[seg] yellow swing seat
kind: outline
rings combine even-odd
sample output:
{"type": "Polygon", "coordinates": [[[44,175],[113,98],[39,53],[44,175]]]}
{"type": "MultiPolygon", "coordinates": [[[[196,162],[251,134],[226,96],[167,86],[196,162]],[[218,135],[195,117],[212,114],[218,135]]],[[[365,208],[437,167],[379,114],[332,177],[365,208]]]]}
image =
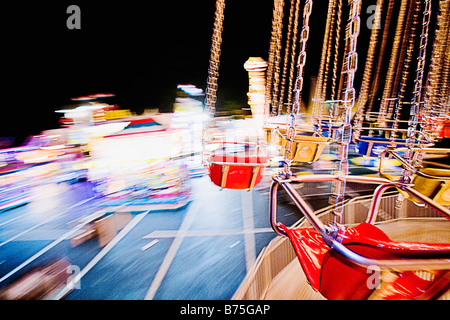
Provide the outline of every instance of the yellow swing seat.
{"type": "Polygon", "coordinates": [[[414,185],[413,188],[433,200],[440,204],[445,206],[450,205],[450,169],[434,168],[424,168],[419,171],[419,173],[414,175],[413,182],[414,185]],[[433,178],[424,176],[426,175],[433,176],[433,178]],[[436,177],[442,177],[442,179],[434,178],[436,177]]]}
{"type": "MultiPolygon", "coordinates": [[[[331,139],[325,137],[317,136],[313,136],[297,135],[294,140],[292,147],[293,159],[294,162],[306,162],[311,163],[317,161],[321,156],[325,146],[330,143],[331,139]]],[[[283,137],[281,140],[282,150],[283,157],[284,156],[286,147],[287,149],[288,140],[283,137]]]]}

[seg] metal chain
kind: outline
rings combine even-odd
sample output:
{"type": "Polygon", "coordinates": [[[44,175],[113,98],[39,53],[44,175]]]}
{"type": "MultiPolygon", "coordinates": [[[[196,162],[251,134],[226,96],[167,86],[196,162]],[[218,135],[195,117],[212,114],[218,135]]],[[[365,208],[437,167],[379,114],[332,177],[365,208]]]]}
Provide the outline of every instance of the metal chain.
{"type": "Polygon", "coordinates": [[[292,149],[294,140],[296,135],[295,120],[300,110],[302,87],[303,89],[303,78],[304,68],[306,61],[306,46],[309,35],[309,21],[312,10],[313,0],[306,0],[303,10],[303,25],[300,37],[300,51],[297,63],[298,73],[294,89],[295,97],[290,116],[290,123],[287,132],[287,149],[285,150],[284,163],[284,173],[287,177],[291,176],[291,165],[293,161],[293,154],[292,149]]]}
{"type": "Polygon", "coordinates": [[[398,15],[398,19],[393,43],[392,48],[390,62],[389,64],[385,82],[385,85],[379,110],[378,121],[378,126],[385,128],[386,126],[386,117],[389,100],[391,98],[394,75],[396,68],[398,64],[398,53],[403,32],[406,13],[409,0],[401,0],[400,10],[398,15]]]}
{"type": "Polygon", "coordinates": [[[445,56],[443,66],[442,89],[442,95],[440,107],[441,116],[449,118],[450,114],[450,73],[450,21],[449,23],[450,17],[449,18],[450,8],[450,1],[447,1],[447,33],[446,50],[444,54],[445,56]]]}
{"type": "MultiPolygon", "coordinates": [[[[419,54],[417,61],[416,76],[414,83],[414,89],[412,103],[410,111],[410,119],[408,125],[408,131],[406,145],[407,150],[405,153],[405,160],[411,165],[416,166],[417,163],[414,164],[413,154],[412,148],[414,147],[416,139],[417,127],[419,121],[421,98],[421,94],[426,57],[426,53],[428,38],[429,25],[431,14],[431,0],[425,0],[425,4],[422,23],[422,32],[420,37],[419,54]]],[[[402,181],[405,183],[410,183],[413,176],[413,171],[407,168],[403,170],[402,177],[402,181]]],[[[421,152],[418,153],[420,156],[421,152]]]]}
{"type": "Polygon", "coordinates": [[[225,4],[225,0],[216,0],[216,8],[211,50],[210,61],[208,72],[207,87],[206,91],[205,104],[205,109],[211,116],[215,116],[215,105],[217,101],[217,94],[219,70],[221,49],[220,48],[222,40],[223,23],[224,15],[225,4]]]}
{"type": "MultiPolygon", "coordinates": [[[[344,61],[342,64],[341,62],[341,69],[338,88],[338,96],[336,100],[343,100],[342,94],[343,94],[346,76],[347,76],[346,65],[344,61]]],[[[348,41],[344,41],[343,60],[348,54],[349,50],[348,45],[349,47],[348,41]]],[[[339,110],[335,112],[335,115],[336,121],[341,121],[338,119],[342,116],[338,113],[342,111],[340,110],[339,110]]],[[[345,28],[345,39],[349,39],[349,32],[348,28],[345,28]]],[[[338,108],[342,110],[342,107],[338,108]]]]}
{"type": "Polygon", "coordinates": [[[422,0],[417,0],[414,9],[411,4],[410,12],[414,12],[412,19],[411,29],[408,36],[409,41],[407,46],[405,61],[400,65],[403,65],[403,70],[398,92],[398,96],[395,104],[394,121],[392,127],[391,135],[390,140],[390,145],[395,146],[396,131],[397,131],[401,117],[403,104],[404,104],[405,92],[406,88],[408,84],[409,70],[413,57],[414,45],[415,47],[416,31],[418,22],[418,18],[421,8],[422,0]]]}
{"type": "MultiPolygon", "coordinates": [[[[334,27],[336,8],[336,4],[335,0],[332,0],[332,9],[330,13],[331,14],[330,21],[330,31],[328,37],[328,41],[326,57],[325,68],[323,80],[323,84],[321,98],[322,103],[320,109],[318,125],[320,134],[322,131],[322,116],[323,108],[324,104],[327,99],[326,98],[328,87],[328,78],[330,66],[331,55],[332,45],[334,34],[334,30],[333,25],[334,27]]],[[[334,103],[330,103],[329,113],[330,117],[328,124],[329,126],[329,132],[328,136],[331,137],[332,121],[332,110],[334,110],[334,107],[330,107],[335,104],[334,103]]]]}
{"type": "Polygon", "coordinates": [[[334,58],[332,74],[331,98],[334,102],[330,104],[329,111],[330,120],[329,123],[329,137],[332,138],[332,134],[333,122],[335,115],[336,91],[337,69],[338,65],[339,51],[339,47],[341,28],[341,24],[342,10],[343,0],[339,0],[338,6],[337,10],[338,10],[337,14],[336,27],[335,45],[334,52],[334,58]]]}
{"type": "Polygon", "coordinates": [[[295,67],[295,63],[294,63],[296,55],[297,38],[299,14],[300,4],[300,0],[296,1],[293,32],[292,43],[291,61],[289,76],[288,94],[287,103],[286,114],[290,114],[291,110],[292,95],[293,91],[292,90],[293,82],[295,67]]]}
{"type": "MultiPolygon", "coordinates": [[[[416,15],[420,14],[420,6],[418,3],[415,7],[412,3],[409,8],[406,22],[404,30],[403,35],[402,43],[400,51],[397,65],[397,69],[393,83],[392,92],[393,97],[396,92],[398,96],[401,79],[405,72],[402,70],[409,69],[409,65],[403,64],[402,61],[404,61],[409,45],[408,45],[411,41],[411,37],[415,37],[416,25],[412,25],[414,17],[417,25],[417,19],[416,15]],[[409,35],[413,32],[412,36],[409,35]]],[[[395,99],[390,99],[388,104],[388,108],[386,118],[388,119],[392,119],[394,115],[400,116],[393,110],[400,105],[400,109],[403,105],[396,103],[399,101],[395,99]]],[[[398,123],[394,121],[394,125],[398,125],[398,123]]]]}
{"type": "Polygon", "coordinates": [[[325,67],[329,65],[325,62],[329,62],[329,53],[331,45],[330,46],[331,37],[330,28],[332,31],[333,16],[333,12],[335,5],[335,0],[330,0],[329,2],[327,14],[327,22],[325,28],[322,47],[322,51],[319,68],[316,88],[314,98],[312,114],[313,114],[314,121],[317,126],[317,130],[320,135],[322,132],[321,118],[323,109],[323,104],[325,100],[324,92],[326,92],[326,87],[327,86],[323,87],[326,82],[326,76],[327,72],[325,67]]]}
{"type": "Polygon", "coordinates": [[[278,102],[279,84],[280,78],[281,46],[283,24],[282,20],[284,15],[283,12],[284,4],[284,0],[279,0],[278,3],[276,15],[277,16],[276,31],[275,41],[274,72],[274,82],[272,92],[272,115],[279,115],[281,110],[278,107],[278,102]]]}
{"type": "Polygon", "coordinates": [[[300,51],[297,63],[298,75],[295,84],[294,90],[295,94],[295,98],[291,114],[295,115],[299,113],[300,109],[302,89],[303,89],[303,78],[304,68],[306,61],[306,49],[307,41],[309,37],[309,21],[312,10],[313,2],[312,0],[306,0],[304,7],[303,16],[303,26],[301,31],[300,40],[300,51]]]}
{"type": "MultiPolygon", "coordinates": [[[[355,103],[355,95],[354,82],[356,70],[358,65],[357,42],[360,31],[360,18],[361,0],[349,0],[350,4],[350,9],[348,27],[349,34],[348,45],[348,54],[346,58],[347,79],[346,88],[344,94],[344,106],[343,125],[341,129],[341,139],[339,148],[340,150],[339,176],[342,177],[348,175],[348,157],[349,145],[351,141],[352,131],[351,121],[352,109],[355,103]]],[[[333,211],[334,217],[334,227],[336,227],[342,223],[343,203],[345,196],[345,191],[346,183],[345,179],[341,179],[333,184],[333,194],[335,198],[335,206],[333,211]]]]}
{"type": "MultiPolygon", "coordinates": [[[[355,117],[354,132],[354,136],[353,136],[355,140],[359,138],[361,130],[364,113],[365,106],[368,100],[369,90],[372,74],[373,65],[375,57],[375,51],[377,46],[379,33],[379,27],[372,28],[366,62],[364,69],[364,73],[359,96],[357,102],[357,111],[355,117]]],[[[378,27],[381,23],[382,8],[384,0],[377,0],[375,18],[373,24],[378,27]]]]}
{"type": "Polygon", "coordinates": [[[370,119],[370,114],[373,108],[374,103],[377,96],[377,94],[380,84],[381,71],[385,54],[388,39],[391,20],[395,2],[395,0],[388,0],[388,5],[386,13],[383,33],[376,67],[375,72],[374,80],[372,82],[371,92],[370,93],[365,115],[366,119],[370,119]]]}
{"type": "Polygon", "coordinates": [[[285,52],[283,64],[282,78],[281,81],[280,95],[278,104],[278,114],[281,114],[283,105],[284,105],[284,100],[285,88],[287,73],[287,69],[289,61],[289,55],[291,44],[291,39],[293,24],[294,13],[295,7],[295,0],[291,0],[291,2],[288,21],[288,28],[286,38],[285,52]]]}
{"type": "Polygon", "coordinates": [[[447,25],[446,23],[447,30],[446,49],[444,55],[445,57],[443,65],[442,89],[441,110],[441,114],[444,116],[450,116],[449,112],[450,102],[450,20],[450,1],[448,0],[446,2],[446,17],[447,25]]]}
{"type": "MultiPolygon", "coordinates": [[[[425,102],[423,113],[422,122],[426,121],[426,118],[438,118],[446,115],[448,111],[446,107],[446,97],[448,97],[449,75],[450,66],[449,65],[448,57],[450,28],[449,16],[450,12],[450,0],[441,0],[439,14],[437,18],[437,27],[436,34],[434,39],[433,48],[431,59],[430,71],[428,72],[428,76],[426,89],[425,102]],[[445,52],[447,49],[447,55],[445,52]]],[[[431,134],[435,135],[434,129],[430,131],[431,134]]],[[[421,124],[424,128],[425,123],[421,124]]]]}
{"type": "Polygon", "coordinates": [[[278,6],[279,0],[275,0],[274,3],[272,23],[272,28],[270,45],[269,52],[268,67],[266,75],[265,101],[265,111],[264,109],[266,115],[270,115],[271,113],[270,109],[272,96],[271,94],[272,90],[273,81],[273,77],[275,54],[276,38],[277,30],[276,30],[278,22],[278,6]]]}
{"type": "Polygon", "coordinates": [[[336,32],[335,47],[334,49],[335,53],[333,69],[332,84],[331,99],[333,100],[337,100],[335,94],[336,89],[337,71],[338,62],[339,50],[340,37],[341,29],[341,24],[342,10],[343,0],[339,0],[337,17],[336,24],[336,32]]]}

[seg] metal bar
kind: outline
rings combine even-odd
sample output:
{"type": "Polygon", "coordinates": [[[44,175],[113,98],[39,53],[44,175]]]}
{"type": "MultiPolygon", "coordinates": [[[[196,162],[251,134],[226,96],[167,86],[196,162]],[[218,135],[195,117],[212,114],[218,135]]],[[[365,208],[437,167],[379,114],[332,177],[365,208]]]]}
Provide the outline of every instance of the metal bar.
{"type": "MultiPolygon", "coordinates": [[[[443,176],[432,175],[424,173],[419,170],[421,168],[417,168],[408,163],[404,158],[400,156],[397,152],[405,151],[409,148],[400,148],[392,149],[386,148],[380,155],[381,160],[379,165],[379,169],[380,173],[382,173],[380,170],[382,169],[381,162],[384,157],[384,153],[388,153],[401,162],[401,163],[406,169],[410,170],[414,173],[425,178],[440,180],[450,180],[450,176],[447,177],[443,176]]],[[[413,152],[446,153],[450,153],[450,149],[440,148],[414,148],[410,150],[413,152]]]]}
{"type": "Polygon", "coordinates": [[[397,187],[419,199],[429,206],[436,212],[450,220],[450,211],[432,200],[424,196],[411,188],[400,183],[392,182],[386,179],[380,178],[353,176],[321,175],[303,175],[294,178],[286,179],[276,176],[272,177],[274,181],[271,186],[270,211],[271,225],[275,232],[282,237],[287,235],[280,227],[276,220],[276,197],[279,183],[280,183],[315,230],[319,232],[328,246],[352,262],[362,267],[375,266],[392,270],[399,271],[423,269],[444,270],[450,268],[450,258],[432,259],[419,259],[415,258],[403,259],[374,259],[363,256],[351,250],[330,235],[324,224],[317,217],[309,206],[289,183],[296,181],[300,182],[313,181],[329,181],[344,180],[353,182],[372,183],[382,184],[376,190],[373,198],[368,220],[371,221],[376,217],[375,212],[379,207],[378,202],[385,190],[392,187],[397,187]]]}
{"type": "Polygon", "coordinates": [[[287,235],[283,229],[279,227],[278,223],[276,222],[277,202],[277,192],[279,184],[279,183],[275,181],[271,183],[270,194],[270,202],[269,209],[270,219],[271,225],[276,234],[280,235],[278,236],[286,237],[287,235]]]}
{"type": "Polygon", "coordinates": [[[395,187],[400,189],[408,193],[417,199],[421,201],[432,209],[439,214],[450,220],[450,210],[431,199],[422,194],[414,189],[408,185],[399,182],[391,181],[387,179],[383,178],[350,175],[341,177],[337,175],[329,175],[323,174],[321,175],[300,175],[284,181],[287,182],[323,182],[339,180],[344,180],[348,182],[371,184],[387,185],[390,186],[383,189],[385,190],[379,190],[380,194],[381,195],[377,195],[377,188],[374,194],[374,198],[372,201],[374,202],[380,198],[383,192],[391,187],[395,187]],[[375,197],[379,197],[376,200],[375,197]]]}
{"type": "Polygon", "coordinates": [[[380,185],[375,189],[371,203],[366,221],[367,223],[374,224],[376,221],[379,208],[380,204],[380,201],[383,194],[386,190],[396,186],[389,184],[383,184],[385,185],[380,185]]]}
{"type": "Polygon", "coordinates": [[[290,183],[285,182],[281,182],[282,186],[289,195],[300,210],[301,210],[305,217],[315,230],[316,229],[324,238],[328,238],[325,226],[315,214],[313,210],[291,185],[290,183]]]}

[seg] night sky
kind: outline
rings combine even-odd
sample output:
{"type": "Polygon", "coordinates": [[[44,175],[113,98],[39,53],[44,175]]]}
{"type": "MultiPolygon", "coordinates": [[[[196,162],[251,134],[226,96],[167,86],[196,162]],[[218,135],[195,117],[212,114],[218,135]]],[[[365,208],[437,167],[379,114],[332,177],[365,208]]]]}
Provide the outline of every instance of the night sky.
{"type": "MultiPolygon", "coordinates": [[[[58,115],[54,111],[69,103],[71,97],[102,92],[110,92],[116,95],[114,102],[125,108],[140,112],[145,108],[158,108],[162,111],[171,111],[175,97],[177,83],[191,83],[205,90],[208,69],[215,5],[215,0],[175,1],[62,1],[25,3],[13,2],[2,6],[2,70],[2,92],[0,136],[16,136],[20,139],[31,134],[37,134],[43,130],[58,127],[58,115]],[[81,30],[69,30],[66,26],[67,15],[66,10],[70,4],[77,4],[81,10],[81,30]]],[[[230,0],[226,3],[218,95],[218,110],[222,104],[233,103],[246,107],[248,84],[248,76],[242,64],[251,56],[260,56],[267,60],[269,47],[273,4],[273,0],[230,0]]],[[[327,1],[315,1],[312,18],[312,29],[308,46],[308,61],[313,71],[318,66],[327,6],[327,1]]]]}

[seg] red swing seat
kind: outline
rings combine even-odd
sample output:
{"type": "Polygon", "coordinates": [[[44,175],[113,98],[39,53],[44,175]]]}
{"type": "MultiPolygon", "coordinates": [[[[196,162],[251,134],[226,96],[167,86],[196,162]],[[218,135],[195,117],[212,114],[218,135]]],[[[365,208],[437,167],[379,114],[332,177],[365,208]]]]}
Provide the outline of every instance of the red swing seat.
{"type": "Polygon", "coordinates": [[[207,167],[211,181],[216,185],[222,188],[233,189],[250,189],[257,185],[262,179],[264,167],[268,163],[269,157],[263,156],[239,156],[219,154],[210,155],[209,164],[207,167]]]}
{"type": "MultiPolygon", "coordinates": [[[[319,232],[312,228],[304,228],[292,229],[280,224],[281,228],[285,231],[291,242],[306,276],[311,286],[322,294],[325,298],[335,300],[360,300],[367,299],[375,289],[367,285],[373,272],[350,261],[329,247],[324,241],[319,232]]],[[[450,256],[450,244],[442,243],[429,243],[393,241],[382,231],[370,223],[362,223],[354,227],[344,229],[338,234],[342,239],[342,243],[349,249],[368,258],[379,259],[441,258],[450,256]]],[[[430,298],[448,288],[450,284],[449,270],[436,271],[434,280],[424,280],[411,271],[403,271],[391,282],[382,286],[378,293],[381,298],[390,300],[430,298]]]]}

